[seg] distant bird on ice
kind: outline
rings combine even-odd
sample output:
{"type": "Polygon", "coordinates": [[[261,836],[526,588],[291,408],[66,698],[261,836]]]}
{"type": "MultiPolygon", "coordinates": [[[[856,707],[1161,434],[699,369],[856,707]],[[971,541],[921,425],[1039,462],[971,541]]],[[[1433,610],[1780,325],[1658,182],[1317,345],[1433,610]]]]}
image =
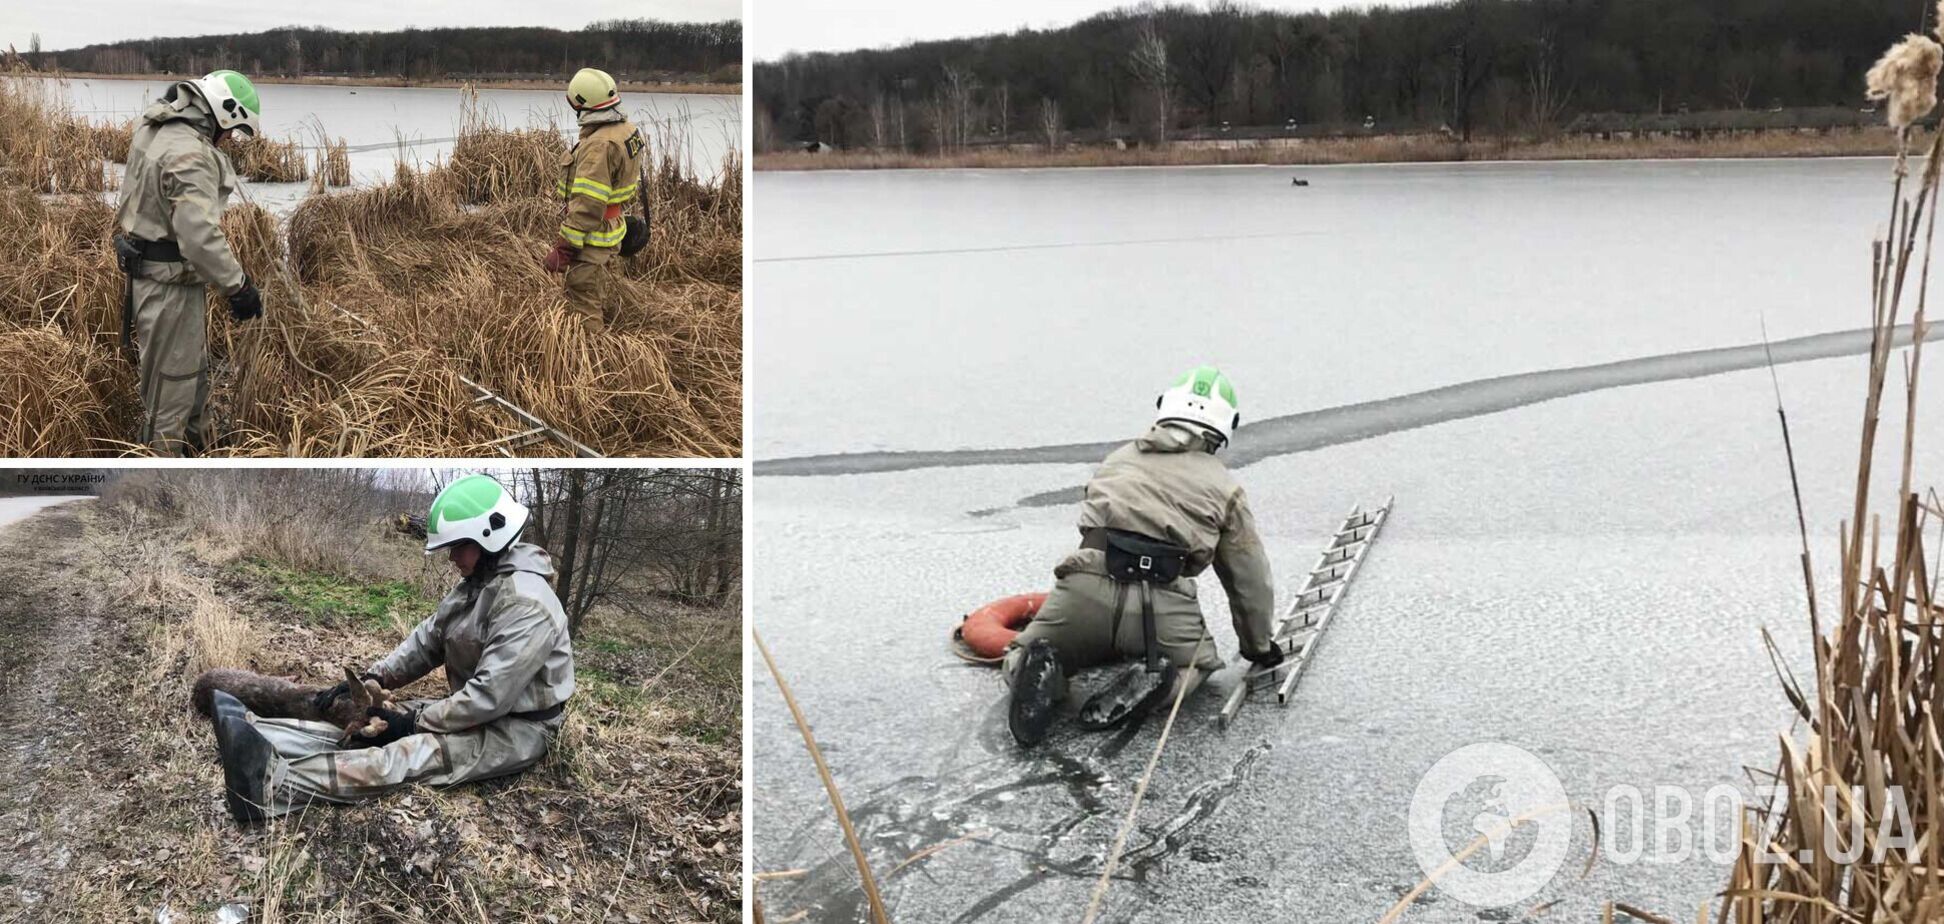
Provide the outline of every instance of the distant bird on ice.
{"type": "Polygon", "coordinates": [[[1291,181],[1292,186],[1305,187],[1309,186],[1310,184],[1308,180],[1298,177],[1293,177],[1291,181]]]}

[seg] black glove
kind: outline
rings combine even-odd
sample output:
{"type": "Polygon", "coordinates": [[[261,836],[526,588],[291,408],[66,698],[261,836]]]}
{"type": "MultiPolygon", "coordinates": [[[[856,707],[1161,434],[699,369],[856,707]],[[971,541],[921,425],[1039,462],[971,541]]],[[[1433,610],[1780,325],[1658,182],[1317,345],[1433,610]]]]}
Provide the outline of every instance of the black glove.
{"type": "Polygon", "coordinates": [[[347,748],[380,747],[416,733],[416,712],[406,709],[396,711],[388,710],[374,706],[367,709],[367,718],[383,718],[388,726],[385,731],[372,736],[357,734],[350,735],[347,740],[347,748]]]}
{"type": "Polygon", "coordinates": [[[261,316],[263,312],[262,300],[259,292],[250,279],[246,275],[241,288],[227,297],[232,319],[238,322],[244,322],[261,316]]]}
{"type": "MultiPolygon", "coordinates": [[[[322,714],[328,711],[338,698],[349,695],[351,691],[351,683],[347,680],[319,691],[312,698],[312,705],[318,713],[322,714]]],[[[383,681],[376,674],[367,672],[361,676],[361,680],[365,679],[383,681]]]]}
{"type": "Polygon", "coordinates": [[[1252,654],[1245,654],[1246,658],[1257,667],[1263,669],[1273,668],[1281,664],[1285,659],[1285,654],[1280,644],[1273,644],[1264,652],[1252,654]]]}

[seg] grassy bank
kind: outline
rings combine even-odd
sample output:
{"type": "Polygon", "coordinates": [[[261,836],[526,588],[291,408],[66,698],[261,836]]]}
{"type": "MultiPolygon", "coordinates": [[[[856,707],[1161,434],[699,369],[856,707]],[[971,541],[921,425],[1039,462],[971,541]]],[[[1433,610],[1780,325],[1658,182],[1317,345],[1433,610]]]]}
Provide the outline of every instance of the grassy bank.
{"type": "Polygon", "coordinates": [[[757,154],[752,165],[759,170],[1016,168],[1238,165],[1316,165],[1488,161],[1893,156],[1896,142],[1888,129],[1815,134],[1767,133],[1695,139],[1684,138],[1505,140],[1462,142],[1430,136],[1388,136],[1318,140],[1300,144],[1209,147],[1183,143],[1161,148],[1070,147],[1062,150],[976,149],[940,154],[863,151],[821,153],[777,152],[757,154]]]}
{"type": "MultiPolygon", "coordinates": [[[[470,88],[483,89],[519,89],[564,91],[567,77],[558,80],[445,78],[418,79],[394,75],[351,76],[311,75],[300,77],[261,76],[251,75],[251,82],[261,84],[448,89],[470,88]]],[[[684,82],[650,82],[621,80],[616,82],[623,92],[677,94],[738,95],[743,91],[740,83],[684,82]]],[[[203,75],[139,74],[116,74],[61,71],[34,75],[50,79],[96,79],[158,81],[195,79],[203,75]]]]}
{"type": "MultiPolygon", "coordinates": [[[[400,166],[392,183],[307,198],[283,225],[240,195],[223,224],[244,268],[264,292],[267,316],[247,325],[231,324],[220,298],[209,299],[212,405],[222,440],[213,453],[236,455],[480,456],[492,454],[531,425],[475,398],[470,378],[608,456],[734,456],[741,446],[741,168],[734,151],[711,177],[687,162],[680,123],[641,126],[653,143],[644,191],[629,211],[653,213],[648,251],[615,264],[612,323],[605,334],[589,336],[567,312],[559,280],[539,266],[558,229],[555,159],[565,147],[555,132],[506,130],[474,112],[447,162],[421,171],[400,166]]],[[[140,413],[130,365],[118,351],[123,282],[111,255],[112,210],[103,197],[117,135],[70,146],[76,120],[34,81],[0,78],[0,112],[11,128],[0,139],[0,356],[48,356],[40,367],[10,363],[0,380],[0,450],[13,457],[133,453],[140,413]]],[[[268,143],[255,159],[295,180],[307,172],[301,155],[268,143]]],[[[568,449],[546,440],[511,447],[537,455],[567,455],[568,449]]]]}
{"type": "MultiPolygon", "coordinates": [[[[29,533],[8,545],[22,574],[63,571],[40,610],[52,631],[78,642],[36,641],[59,713],[74,724],[48,745],[33,790],[0,774],[5,800],[25,814],[34,833],[7,883],[37,895],[25,918],[57,908],[62,921],[208,920],[219,907],[238,903],[260,922],[736,921],[740,919],[740,634],[737,613],[668,608],[647,618],[594,609],[576,642],[577,685],[559,741],[544,763],[518,776],[443,790],[417,788],[354,807],[320,805],[257,829],[237,829],[224,812],[211,731],[188,707],[189,683],[205,667],[236,666],[319,684],[390,650],[452,580],[449,569],[378,519],[311,517],[321,527],[256,519],[262,498],[220,490],[190,472],[125,478],[100,501],[43,515],[78,527],[29,533]]],[[[405,696],[442,696],[445,683],[436,674],[406,689],[405,696]]]]}

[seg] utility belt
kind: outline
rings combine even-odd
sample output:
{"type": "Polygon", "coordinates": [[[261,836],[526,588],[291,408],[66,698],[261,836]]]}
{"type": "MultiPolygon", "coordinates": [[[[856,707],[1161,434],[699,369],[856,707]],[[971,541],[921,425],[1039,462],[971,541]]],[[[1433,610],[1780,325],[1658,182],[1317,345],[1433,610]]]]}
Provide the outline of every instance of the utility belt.
{"type": "Polygon", "coordinates": [[[125,235],[116,235],[114,241],[119,264],[125,273],[132,274],[139,272],[139,264],[144,261],[151,262],[179,262],[183,259],[178,244],[172,240],[150,241],[125,235]]]}
{"type": "Polygon", "coordinates": [[[121,325],[121,344],[124,352],[133,353],[134,315],[133,282],[144,262],[181,262],[183,258],[177,243],[173,240],[151,241],[117,233],[112,240],[118,266],[126,277],[121,325]]]}
{"type": "Polygon", "coordinates": [[[1162,671],[1162,660],[1158,642],[1153,603],[1154,585],[1171,583],[1180,577],[1186,565],[1188,549],[1130,531],[1099,527],[1084,531],[1080,548],[1104,550],[1107,574],[1115,584],[1115,605],[1112,623],[1112,639],[1117,642],[1129,585],[1136,586],[1141,597],[1144,656],[1147,672],[1156,673],[1162,671]]]}
{"type": "Polygon", "coordinates": [[[1167,584],[1179,578],[1185,569],[1188,549],[1130,531],[1095,526],[1084,531],[1080,548],[1104,550],[1108,575],[1119,581],[1167,584]]]}
{"type": "Polygon", "coordinates": [[[525,712],[516,712],[508,713],[509,717],[535,722],[546,722],[558,717],[564,713],[564,703],[559,703],[552,706],[537,710],[525,712]]]}

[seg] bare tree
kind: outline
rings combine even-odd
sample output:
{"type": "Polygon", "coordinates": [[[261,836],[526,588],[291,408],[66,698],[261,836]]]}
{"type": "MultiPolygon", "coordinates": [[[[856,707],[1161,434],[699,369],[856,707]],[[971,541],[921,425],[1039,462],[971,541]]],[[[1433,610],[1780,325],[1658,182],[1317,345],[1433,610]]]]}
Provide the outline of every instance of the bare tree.
{"type": "Polygon", "coordinates": [[[1167,49],[1155,19],[1150,16],[1142,21],[1136,29],[1134,46],[1129,55],[1128,64],[1138,81],[1148,89],[1151,98],[1153,119],[1153,140],[1159,144],[1165,144],[1172,117],[1172,101],[1175,90],[1174,77],[1169,65],[1167,49]]]}
{"type": "Polygon", "coordinates": [[[868,109],[868,116],[871,128],[873,149],[881,150],[885,147],[886,135],[886,100],[884,94],[880,91],[874,94],[868,109]]]}
{"type": "Polygon", "coordinates": [[[962,147],[970,136],[972,95],[977,85],[976,78],[968,71],[948,63],[942,65],[945,99],[951,126],[948,147],[962,147]]]}
{"type": "Polygon", "coordinates": [[[1569,103],[1572,93],[1571,87],[1562,88],[1559,73],[1557,31],[1549,27],[1540,32],[1535,55],[1528,67],[1527,82],[1530,121],[1533,131],[1542,136],[1549,135],[1569,103]]]}
{"type": "Polygon", "coordinates": [[[1062,145],[1063,125],[1059,103],[1050,97],[1042,97],[1039,108],[1039,126],[1042,137],[1049,151],[1059,150],[1062,145]]]}

